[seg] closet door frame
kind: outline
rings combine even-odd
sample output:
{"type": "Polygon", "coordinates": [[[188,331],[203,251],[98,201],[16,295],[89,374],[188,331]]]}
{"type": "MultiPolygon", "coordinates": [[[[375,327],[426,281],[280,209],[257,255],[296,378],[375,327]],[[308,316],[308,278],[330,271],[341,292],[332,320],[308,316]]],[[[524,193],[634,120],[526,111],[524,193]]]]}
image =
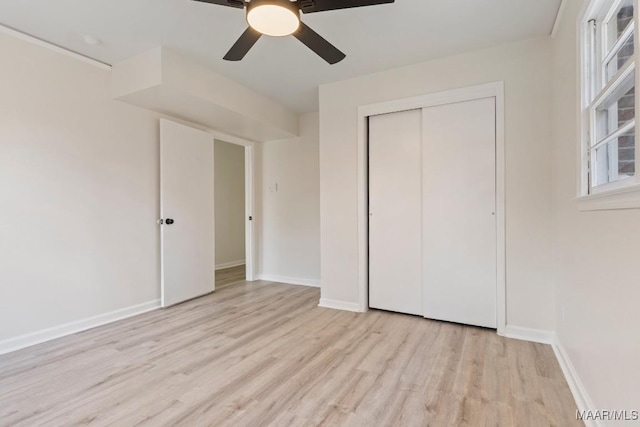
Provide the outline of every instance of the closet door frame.
{"type": "Polygon", "coordinates": [[[358,186],[358,261],[359,283],[359,311],[364,312],[368,310],[368,186],[368,117],[378,115],[487,98],[495,97],[496,107],[496,239],[497,245],[496,256],[497,290],[496,294],[497,318],[497,333],[504,336],[506,327],[506,251],[505,228],[505,151],[504,128],[504,81],[462,88],[402,99],[361,106],[358,109],[358,168],[357,172],[358,186]]]}

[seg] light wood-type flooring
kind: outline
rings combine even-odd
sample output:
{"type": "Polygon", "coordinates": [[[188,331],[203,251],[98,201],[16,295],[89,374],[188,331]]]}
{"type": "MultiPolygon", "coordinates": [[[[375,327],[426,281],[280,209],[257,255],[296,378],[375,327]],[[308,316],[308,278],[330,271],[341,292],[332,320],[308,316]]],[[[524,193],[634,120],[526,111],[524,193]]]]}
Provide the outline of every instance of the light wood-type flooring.
{"type": "Polygon", "coordinates": [[[244,281],[246,277],[246,270],[244,265],[236,267],[228,268],[216,271],[215,277],[216,285],[216,289],[219,291],[226,286],[234,284],[240,282],[244,281]]]}
{"type": "Polygon", "coordinates": [[[115,426],[437,426],[565,426],[582,425],[575,420],[575,404],[550,346],[498,337],[494,331],[374,310],[361,314],[318,308],[319,289],[266,282],[243,282],[243,273],[237,270],[218,273],[227,282],[213,294],[167,309],[153,312],[0,356],[0,426],[72,426],[76,425],[115,426]]]}

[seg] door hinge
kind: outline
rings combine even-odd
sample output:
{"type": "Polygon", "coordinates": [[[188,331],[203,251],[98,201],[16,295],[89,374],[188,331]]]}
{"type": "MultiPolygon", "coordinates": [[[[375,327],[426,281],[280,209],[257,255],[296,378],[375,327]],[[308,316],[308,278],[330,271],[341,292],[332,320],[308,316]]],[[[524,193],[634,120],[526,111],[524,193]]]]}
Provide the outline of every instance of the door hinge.
{"type": "Polygon", "coordinates": [[[252,221],[253,218],[251,217],[253,216],[249,216],[248,220],[249,218],[249,221],[252,221]]]}

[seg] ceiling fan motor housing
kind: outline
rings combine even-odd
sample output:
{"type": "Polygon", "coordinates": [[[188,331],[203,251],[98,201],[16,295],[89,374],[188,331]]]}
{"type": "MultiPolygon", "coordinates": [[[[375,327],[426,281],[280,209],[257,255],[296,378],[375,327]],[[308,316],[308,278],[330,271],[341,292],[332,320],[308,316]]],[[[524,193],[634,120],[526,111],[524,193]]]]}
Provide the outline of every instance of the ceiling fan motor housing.
{"type": "Polygon", "coordinates": [[[280,37],[292,35],[323,59],[330,64],[335,64],[345,59],[345,54],[302,22],[300,18],[301,12],[306,14],[311,13],[384,4],[394,3],[394,0],[245,0],[194,0],[200,2],[241,9],[246,7],[246,19],[249,26],[223,58],[229,61],[241,61],[262,35],[280,37]]]}
{"type": "Polygon", "coordinates": [[[288,0],[252,0],[248,3],[246,3],[246,7],[247,17],[251,10],[257,7],[266,5],[277,6],[283,7],[293,12],[299,17],[300,15],[300,11],[297,2],[293,2],[288,0]]]}
{"type": "Polygon", "coordinates": [[[283,36],[290,35],[298,29],[300,22],[300,11],[297,3],[286,0],[253,0],[246,5],[246,19],[248,24],[256,30],[264,35],[277,36],[283,36]]]}

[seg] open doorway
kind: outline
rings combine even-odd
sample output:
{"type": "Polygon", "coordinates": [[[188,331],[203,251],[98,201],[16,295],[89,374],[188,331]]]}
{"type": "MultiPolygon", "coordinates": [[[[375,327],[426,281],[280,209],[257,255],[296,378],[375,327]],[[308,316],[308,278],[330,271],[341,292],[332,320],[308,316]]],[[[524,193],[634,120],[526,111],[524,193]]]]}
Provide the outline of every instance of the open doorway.
{"type": "Polygon", "coordinates": [[[220,140],[215,140],[214,146],[215,172],[215,207],[216,289],[229,283],[246,279],[246,241],[245,218],[246,205],[245,182],[245,147],[220,140]]]}
{"type": "Polygon", "coordinates": [[[213,292],[216,287],[216,276],[225,277],[224,268],[237,268],[235,283],[241,280],[254,281],[253,262],[255,258],[253,215],[253,143],[236,137],[223,137],[162,118],[160,124],[160,216],[158,223],[161,227],[160,241],[161,277],[161,291],[162,307],[168,307],[213,292]]]}

